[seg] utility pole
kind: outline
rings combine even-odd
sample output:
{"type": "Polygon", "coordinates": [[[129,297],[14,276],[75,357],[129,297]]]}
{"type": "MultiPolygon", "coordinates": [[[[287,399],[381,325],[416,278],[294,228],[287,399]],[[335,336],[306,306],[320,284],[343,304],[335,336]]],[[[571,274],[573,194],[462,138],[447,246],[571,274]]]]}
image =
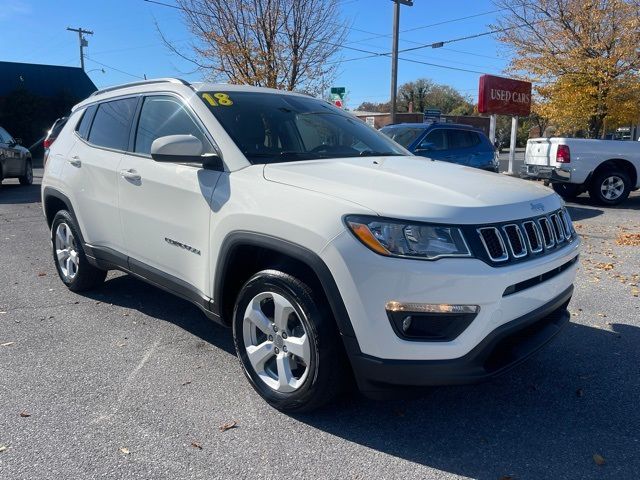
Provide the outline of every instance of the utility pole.
{"type": "Polygon", "coordinates": [[[391,124],[396,123],[397,87],[397,75],[398,53],[399,28],[400,10],[400,5],[413,6],[413,0],[392,0],[394,3],[393,28],[391,78],[391,124]]]}
{"type": "Polygon", "coordinates": [[[76,32],[78,33],[79,40],[80,54],[80,61],[81,67],[83,71],[85,70],[84,61],[84,47],[88,46],[88,41],[84,36],[85,34],[89,35],[93,35],[94,31],[85,30],[81,28],[76,28],[76,29],[67,26],[66,30],[76,32]]]}

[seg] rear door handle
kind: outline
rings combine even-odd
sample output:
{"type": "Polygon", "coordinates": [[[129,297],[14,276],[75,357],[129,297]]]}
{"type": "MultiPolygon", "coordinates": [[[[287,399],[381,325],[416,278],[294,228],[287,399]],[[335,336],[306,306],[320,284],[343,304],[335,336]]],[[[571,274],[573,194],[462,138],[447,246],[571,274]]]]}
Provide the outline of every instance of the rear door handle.
{"type": "Polygon", "coordinates": [[[142,177],[138,174],[136,170],[132,169],[123,169],[125,170],[120,170],[120,175],[124,178],[128,180],[136,181],[140,181],[142,177]]]}
{"type": "Polygon", "coordinates": [[[72,157],[70,158],[72,159],[68,159],[68,162],[73,166],[78,168],[81,167],[81,161],[77,155],[72,157]]]}

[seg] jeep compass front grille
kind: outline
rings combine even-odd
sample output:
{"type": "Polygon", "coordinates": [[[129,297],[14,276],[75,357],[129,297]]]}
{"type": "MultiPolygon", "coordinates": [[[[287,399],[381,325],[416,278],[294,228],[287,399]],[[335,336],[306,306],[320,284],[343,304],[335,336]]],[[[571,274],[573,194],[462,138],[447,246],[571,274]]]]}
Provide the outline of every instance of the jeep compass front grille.
{"type": "Polygon", "coordinates": [[[560,248],[575,240],[576,236],[575,232],[572,228],[568,214],[562,209],[549,214],[514,222],[476,227],[474,233],[479,242],[473,241],[471,243],[479,257],[491,265],[498,266],[525,260],[547,254],[560,248]]]}

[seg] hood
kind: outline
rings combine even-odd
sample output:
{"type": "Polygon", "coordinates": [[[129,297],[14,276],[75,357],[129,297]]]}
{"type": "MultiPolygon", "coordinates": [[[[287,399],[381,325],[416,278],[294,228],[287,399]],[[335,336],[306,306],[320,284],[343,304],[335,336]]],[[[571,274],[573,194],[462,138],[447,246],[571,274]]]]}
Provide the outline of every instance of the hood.
{"type": "Polygon", "coordinates": [[[310,190],[346,200],[371,210],[379,215],[397,218],[464,224],[489,223],[520,219],[534,216],[562,207],[562,201],[552,190],[536,183],[459,165],[411,156],[391,156],[384,157],[348,158],[269,164],[264,166],[264,176],[267,180],[310,190]]]}

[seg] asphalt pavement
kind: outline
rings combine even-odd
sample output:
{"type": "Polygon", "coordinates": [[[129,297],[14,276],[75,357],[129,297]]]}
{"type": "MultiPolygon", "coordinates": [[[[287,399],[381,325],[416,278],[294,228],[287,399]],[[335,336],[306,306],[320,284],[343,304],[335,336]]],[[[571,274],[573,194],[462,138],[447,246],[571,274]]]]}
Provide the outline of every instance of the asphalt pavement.
{"type": "Polygon", "coordinates": [[[620,233],[640,233],[640,191],[619,208],[601,208],[581,197],[568,207],[585,244],[574,297],[571,303],[572,324],[535,357],[498,379],[476,386],[434,388],[417,399],[376,402],[351,394],[315,414],[285,415],[267,406],[245,381],[233,350],[230,331],[212,324],[194,306],[121,273],[112,272],[101,289],[81,296],[68,291],[58,279],[51,255],[49,237],[39,201],[39,186],[23,187],[7,180],[0,190],[0,479],[209,479],[213,478],[430,479],[470,478],[479,479],[637,479],[640,471],[640,303],[637,287],[640,282],[640,246],[618,245],[615,240],[620,233]],[[237,427],[221,432],[220,426],[235,421],[237,427]]]}

